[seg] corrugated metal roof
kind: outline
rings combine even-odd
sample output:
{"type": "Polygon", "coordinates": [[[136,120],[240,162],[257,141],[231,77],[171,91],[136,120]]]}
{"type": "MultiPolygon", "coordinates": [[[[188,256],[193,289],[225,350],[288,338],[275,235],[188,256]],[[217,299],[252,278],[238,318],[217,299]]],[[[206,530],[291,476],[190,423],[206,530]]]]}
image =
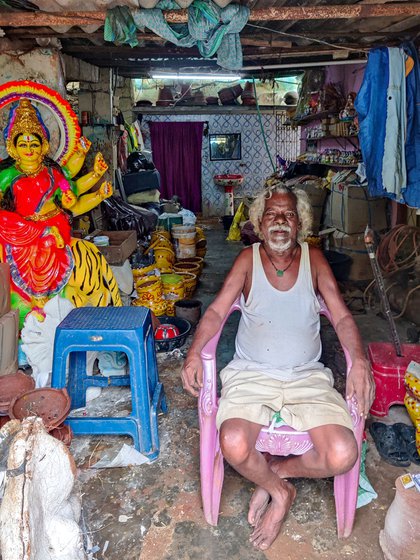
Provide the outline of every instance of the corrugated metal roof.
{"type": "MultiPolygon", "coordinates": [[[[412,40],[419,44],[420,2],[397,2],[381,0],[316,0],[312,1],[280,0],[246,0],[237,3],[247,4],[251,10],[250,20],[241,33],[241,40],[245,66],[268,66],[281,63],[296,64],[297,69],[301,63],[358,58],[365,56],[367,51],[375,46],[397,45],[406,40],[412,40]]],[[[133,48],[105,42],[103,38],[103,26],[106,10],[119,5],[137,9],[140,5],[153,7],[157,0],[34,0],[27,3],[22,0],[4,0],[0,5],[0,24],[6,36],[0,41],[26,48],[59,39],[63,52],[99,66],[116,66],[121,75],[136,77],[146,75],[151,66],[147,60],[163,58],[175,68],[191,57],[191,66],[197,66],[202,69],[216,67],[216,60],[203,59],[196,48],[184,49],[169,43],[147,30],[138,33],[139,46],[133,48]],[[32,11],[31,18],[26,21],[19,16],[32,11]],[[72,19],[62,20],[64,14],[73,14],[72,19]]],[[[192,0],[177,0],[182,7],[192,0]]],[[[184,17],[184,12],[175,12],[174,18],[184,17]]],[[[216,0],[223,6],[229,0],[216,0]]]]}

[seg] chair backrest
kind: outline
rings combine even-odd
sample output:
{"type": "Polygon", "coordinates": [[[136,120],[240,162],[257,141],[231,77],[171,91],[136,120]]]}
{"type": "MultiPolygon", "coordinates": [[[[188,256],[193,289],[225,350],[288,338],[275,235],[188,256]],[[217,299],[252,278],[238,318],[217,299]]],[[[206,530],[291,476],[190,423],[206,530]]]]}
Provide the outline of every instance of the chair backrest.
{"type": "MultiPolygon", "coordinates": [[[[235,311],[241,311],[240,300],[238,297],[232,305],[225,317],[218,331],[207,344],[203,347],[201,354],[203,361],[208,360],[215,360],[217,346],[222,332],[226,322],[230,316],[235,311]]],[[[317,293],[317,298],[320,305],[320,315],[324,316],[329,320],[333,327],[335,327],[330,313],[321,295],[317,293]]],[[[348,373],[352,364],[348,349],[342,345],[346,360],[347,372],[348,373]]]]}

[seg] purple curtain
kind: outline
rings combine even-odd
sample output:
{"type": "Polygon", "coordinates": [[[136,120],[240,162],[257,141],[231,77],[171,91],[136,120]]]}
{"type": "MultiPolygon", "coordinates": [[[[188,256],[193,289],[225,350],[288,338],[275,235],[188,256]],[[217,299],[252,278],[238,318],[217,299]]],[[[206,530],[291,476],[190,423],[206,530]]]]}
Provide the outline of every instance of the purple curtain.
{"type": "Polygon", "coordinates": [[[160,189],[162,198],[170,199],[174,195],[179,195],[183,207],[194,212],[201,212],[201,178],[203,122],[149,122],[151,134],[151,144],[153,161],[161,176],[161,185],[160,189]]]}

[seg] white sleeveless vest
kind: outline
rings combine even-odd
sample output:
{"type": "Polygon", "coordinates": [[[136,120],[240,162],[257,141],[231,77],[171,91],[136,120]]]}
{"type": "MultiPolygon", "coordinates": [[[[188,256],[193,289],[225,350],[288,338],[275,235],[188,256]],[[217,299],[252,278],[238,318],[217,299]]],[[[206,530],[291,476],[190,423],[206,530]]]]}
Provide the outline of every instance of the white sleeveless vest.
{"type": "Polygon", "coordinates": [[[325,367],[319,361],[321,352],[319,304],[313,286],[310,265],[309,249],[306,242],[301,244],[301,255],[298,276],[294,286],[286,291],[280,291],[272,286],[265,275],[259,251],[260,243],[253,244],[253,263],[251,288],[247,300],[241,295],[241,307],[242,313],[235,342],[236,350],[234,358],[228,367],[236,369],[256,370],[271,377],[286,381],[307,377],[313,370],[325,367]]]}

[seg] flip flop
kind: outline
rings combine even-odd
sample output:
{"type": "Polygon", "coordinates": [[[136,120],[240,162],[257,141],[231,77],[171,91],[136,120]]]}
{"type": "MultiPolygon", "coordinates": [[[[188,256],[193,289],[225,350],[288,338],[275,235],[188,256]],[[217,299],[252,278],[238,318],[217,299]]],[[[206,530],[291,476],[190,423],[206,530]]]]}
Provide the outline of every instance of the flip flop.
{"type": "Polygon", "coordinates": [[[410,461],[416,465],[420,465],[420,456],[417,450],[416,445],[416,431],[415,427],[402,423],[394,423],[393,428],[399,438],[404,442],[405,446],[405,450],[407,454],[410,461]]]}
{"type": "Polygon", "coordinates": [[[369,429],[379,454],[386,462],[394,466],[402,467],[406,467],[410,465],[410,459],[406,449],[405,441],[399,436],[397,434],[392,425],[388,425],[380,422],[374,422],[370,425],[369,429]]]}

